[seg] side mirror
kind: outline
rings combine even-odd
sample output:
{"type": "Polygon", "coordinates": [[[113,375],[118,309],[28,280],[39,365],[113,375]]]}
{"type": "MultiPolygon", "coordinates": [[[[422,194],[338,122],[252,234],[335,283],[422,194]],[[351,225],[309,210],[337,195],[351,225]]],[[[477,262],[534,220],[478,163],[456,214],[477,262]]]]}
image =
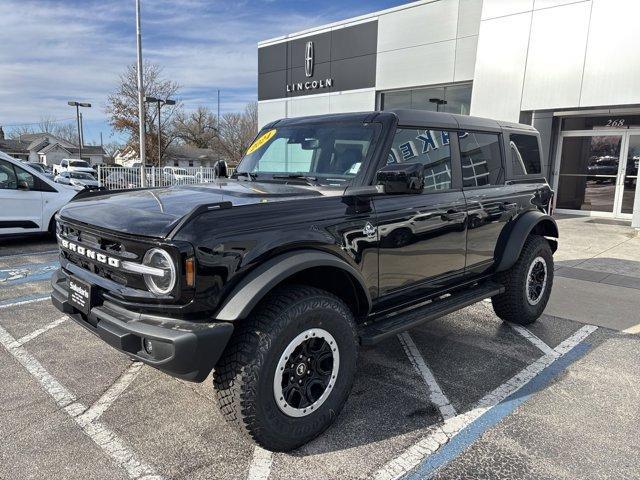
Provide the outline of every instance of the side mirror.
{"type": "Polygon", "coordinates": [[[228,167],[226,161],[222,160],[218,160],[214,166],[214,173],[216,178],[227,178],[228,176],[228,167]]]}
{"type": "Polygon", "coordinates": [[[417,163],[404,163],[402,164],[391,164],[387,165],[377,172],[376,179],[377,184],[383,186],[385,193],[394,194],[422,193],[424,186],[424,165],[417,163]]]}
{"type": "Polygon", "coordinates": [[[27,191],[30,190],[29,186],[26,180],[19,180],[17,185],[17,189],[19,190],[23,190],[27,191]]]}

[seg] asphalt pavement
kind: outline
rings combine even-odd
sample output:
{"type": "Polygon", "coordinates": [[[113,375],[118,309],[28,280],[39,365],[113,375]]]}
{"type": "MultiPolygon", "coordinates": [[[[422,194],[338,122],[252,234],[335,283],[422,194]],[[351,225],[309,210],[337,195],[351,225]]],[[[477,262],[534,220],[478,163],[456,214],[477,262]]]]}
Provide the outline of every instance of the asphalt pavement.
{"type": "Polygon", "coordinates": [[[640,321],[636,304],[640,296],[631,279],[614,277],[640,278],[632,265],[637,235],[625,226],[589,224],[583,219],[565,218],[559,228],[568,235],[557,256],[559,284],[546,314],[528,329],[508,326],[495,317],[489,302],[483,302],[361,351],[357,376],[351,396],[334,425],[319,438],[295,452],[273,454],[255,446],[224,421],[217,408],[210,377],[200,385],[180,381],[128,359],[58,312],[48,300],[48,278],[57,261],[54,242],[43,239],[0,243],[0,376],[4,388],[0,389],[0,479],[43,478],[87,479],[214,478],[268,479],[515,478],[640,478],[640,442],[637,433],[640,422],[640,337],[632,333],[640,321]],[[571,235],[584,236],[586,227],[604,238],[598,248],[571,235]]]}

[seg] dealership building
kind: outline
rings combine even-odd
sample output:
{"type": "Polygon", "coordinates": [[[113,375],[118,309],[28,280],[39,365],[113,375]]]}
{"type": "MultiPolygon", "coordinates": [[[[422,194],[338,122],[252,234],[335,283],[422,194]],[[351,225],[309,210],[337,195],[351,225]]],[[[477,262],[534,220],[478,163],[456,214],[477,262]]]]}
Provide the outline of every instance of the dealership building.
{"type": "Polygon", "coordinates": [[[260,126],[279,118],[345,112],[407,108],[447,112],[532,124],[541,134],[545,160],[545,173],[556,192],[556,211],[631,220],[640,229],[640,188],[636,188],[640,155],[640,44],[640,0],[424,0],[259,42],[258,114],[260,126]]]}

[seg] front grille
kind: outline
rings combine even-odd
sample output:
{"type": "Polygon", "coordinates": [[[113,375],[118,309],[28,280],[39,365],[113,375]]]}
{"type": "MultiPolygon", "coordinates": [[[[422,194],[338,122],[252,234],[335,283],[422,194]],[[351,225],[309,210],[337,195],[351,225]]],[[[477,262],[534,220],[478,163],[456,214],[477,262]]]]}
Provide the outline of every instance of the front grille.
{"type": "MultiPolygon", "coordinates": [[[[64,239],[82,246],[91,249],[122,261],[129,261],[139,263],[150,246],[136,241],[120,238],[112,234],[85,227],[81,227],[64,222],[58,222],[57,233],[60,241],[64,239]]],[[[83,269],[127,287],[147,290],[142,276],[138,274],[127,272],[71,251],[61,248],[61,256],[70,262],[83,269]]]]}

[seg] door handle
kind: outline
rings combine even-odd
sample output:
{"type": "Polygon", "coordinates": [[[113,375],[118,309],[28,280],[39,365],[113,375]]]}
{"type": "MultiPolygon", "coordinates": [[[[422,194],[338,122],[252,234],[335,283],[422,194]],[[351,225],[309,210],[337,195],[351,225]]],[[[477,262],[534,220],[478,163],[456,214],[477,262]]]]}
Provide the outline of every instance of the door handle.
{"type": "Polygon", "coordinates": [[[441,219],[444,221],[456,221],[465,219],[466,213],[453,209],[449,209],[446,213],[441,214],[441,219]]]}

